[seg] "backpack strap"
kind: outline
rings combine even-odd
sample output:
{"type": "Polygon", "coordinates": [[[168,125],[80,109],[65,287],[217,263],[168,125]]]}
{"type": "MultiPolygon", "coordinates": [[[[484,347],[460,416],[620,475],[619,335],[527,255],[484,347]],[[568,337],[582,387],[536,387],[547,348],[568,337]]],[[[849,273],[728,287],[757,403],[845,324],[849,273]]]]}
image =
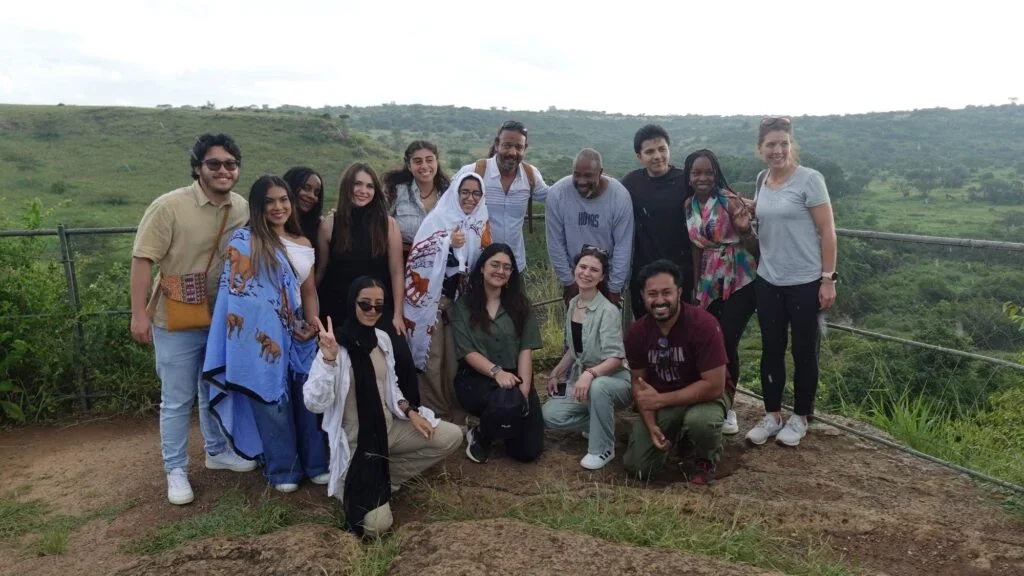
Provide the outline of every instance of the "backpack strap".
{"type": "Polygon", "coordinates": [[[482,178],[484,178],[486,166],[487,159],[478,159],[475,163],[475,173],[482,178]]]}
{"type": "Polygon", "coordinates": [[[753,198],[754,203],[756,203],[760,189],[763,185],[768,175],[768,169],[761,171],[758,175],[756,181],[754,193],[753,198]]]}
{"type": "Polygon", "coordinates": [[[526,174],[529,186],[529,195],[527,207],[528,228],[528,232],[532,234],[533,230],[533,206],[532,208],[534,188],[536,184],[533,166],[525,162],[521,162],[526,174]]]}

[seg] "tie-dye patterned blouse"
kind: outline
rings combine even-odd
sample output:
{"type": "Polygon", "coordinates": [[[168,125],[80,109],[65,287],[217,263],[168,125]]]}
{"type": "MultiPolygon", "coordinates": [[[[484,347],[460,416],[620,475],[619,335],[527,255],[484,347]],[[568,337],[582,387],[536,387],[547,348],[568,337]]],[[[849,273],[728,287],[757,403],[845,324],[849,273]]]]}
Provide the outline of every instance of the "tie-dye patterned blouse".
{"type": "Polygon", "coordinates": [[[756,262],[750,252],[741,245],[738,233],[734,230],[727,207],[728,199],[717,191],[702,205],[695,194],[686,204],[687,227],[691,241],[694,246],[703,250],[695,289],[697,302],[703,309],[717,299],[727,300],[732,294],[753,281],[756,274],[756,262]]]}

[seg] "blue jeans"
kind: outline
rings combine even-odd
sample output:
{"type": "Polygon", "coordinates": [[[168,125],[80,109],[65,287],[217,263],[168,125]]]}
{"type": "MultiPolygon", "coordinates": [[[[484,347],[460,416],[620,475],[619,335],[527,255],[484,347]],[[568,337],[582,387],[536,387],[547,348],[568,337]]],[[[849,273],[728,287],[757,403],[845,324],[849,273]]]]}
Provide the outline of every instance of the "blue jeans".
{"type": "Polygon", "coordinates": [[[218,425],[209,410],[209,385],[202,382],[201,375],[209,330],[192,330],[173,332],[153,326],[153,339],[156,361],[156,370],[161,382],[160,428],[162,456],[166,473],[177,468],[187,469],[188,460],[187,445],[193,402],[198,398],[200,427],[205,441],[205,451],[212,456],[227,450],[227,443],[218,425]]]}
{"type": "Polygon", "coordinates": [[[304,475],[310,478],[328,472],[328,452],[326,436],[320,428],[317,415],[307,410],[302,400],[302,389],[306,376],[289,372],[289,385],[285,396],[278,403],[266,404],[248,396],[256,425],[263,445],[263,473],[269,484],[299,483],[304,475]]]}

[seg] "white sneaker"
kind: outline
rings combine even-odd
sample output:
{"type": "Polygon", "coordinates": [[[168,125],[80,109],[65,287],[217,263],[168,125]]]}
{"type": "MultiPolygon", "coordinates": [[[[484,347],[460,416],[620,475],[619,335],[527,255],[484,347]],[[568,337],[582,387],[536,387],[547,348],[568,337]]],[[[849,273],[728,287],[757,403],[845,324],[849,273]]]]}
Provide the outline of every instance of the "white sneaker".
{"type": "Polygon", "coordinates": [[[780,416],[778,420],[771,414],[766,414],[761,422],[746,433],[746,440],[755,445],[762,445],[770,438],[777,435],[783,429],[783,423],[780,416]]]}
{"type": "Polygon", "coordinates": [[[390,484],[390,490],[392,494],[396,493],[401,489],[402,485],[400,484],[390,484]]]}
{"type": "Polygon", "coordinates": [[[299,486],[295,483],[283,483],[281,484],[277,484],[273,486],[275,490],[284,493],[291,493],[297,491],[299,486]]]}
{"type": "Polygon", "coordinates": [[[781,444],[792,447],[798,446],[801,440],[806,434],[808,425],[804,417],[793,414],[789,419],[783,429],[777,434],[776,441],[781,444]]]}
{"type": "Polygon", "coordinates": [[[168,487],[167,496],[170,503],[176,505],[184,505],[193,502],[194,498],[194,494],[185,471],[181,468],[176,468],[167,474],[167,481],[168,487]]]}
{"type": "Polygon", "coordinates": [[[587,430],[583,430],[581,433],[582,437],[589,440],[589,431],[587,430]]]}
{"type": "Polygon", "coordinates": [[[248,472],[254,470],[258,464],[253,460],[248,460],[241,457],[232,451],[229,449],[217,455],[206,455],[205,463],[206,469],[217,470],[230,470],[236,472],[248,472]]]}
{"type": "Polygon", "coordinates": [[[325,485],[329,483],[330,477],[330,473],[322,473],[324,474],[317,475],[311,478],[311,482],[317,485],[325,485]]]}
{"type": "Polygon", "coordinates": [[[614,448],[598,455],[588,453],[581,459],[580,464],[583,468],[590,470],[598,470],[602,468],[614,459],[614,448]]]}
{"type": "Polygon", "coordinates": [[[722,431],[723,435],[733,435],[738,433],[739,429],[736,412],[732,410],[729,410],[724,421],[722,431]]]}

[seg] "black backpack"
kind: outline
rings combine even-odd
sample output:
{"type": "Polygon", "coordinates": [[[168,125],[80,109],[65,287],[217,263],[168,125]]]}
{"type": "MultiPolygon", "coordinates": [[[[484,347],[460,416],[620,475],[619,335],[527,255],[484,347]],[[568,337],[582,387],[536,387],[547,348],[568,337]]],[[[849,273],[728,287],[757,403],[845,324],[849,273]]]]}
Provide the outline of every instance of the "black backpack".
{"type": "Polygon", "coordinates": [[[495,387],[491,392],[487,406],[480,417],[480,423],[486,437],[495,440],[503,440],[517,437],[521,434],[526,417],[529,411],[529,404],[524,398],[519,388],[517,386],[510,388],[495,387]]]}

